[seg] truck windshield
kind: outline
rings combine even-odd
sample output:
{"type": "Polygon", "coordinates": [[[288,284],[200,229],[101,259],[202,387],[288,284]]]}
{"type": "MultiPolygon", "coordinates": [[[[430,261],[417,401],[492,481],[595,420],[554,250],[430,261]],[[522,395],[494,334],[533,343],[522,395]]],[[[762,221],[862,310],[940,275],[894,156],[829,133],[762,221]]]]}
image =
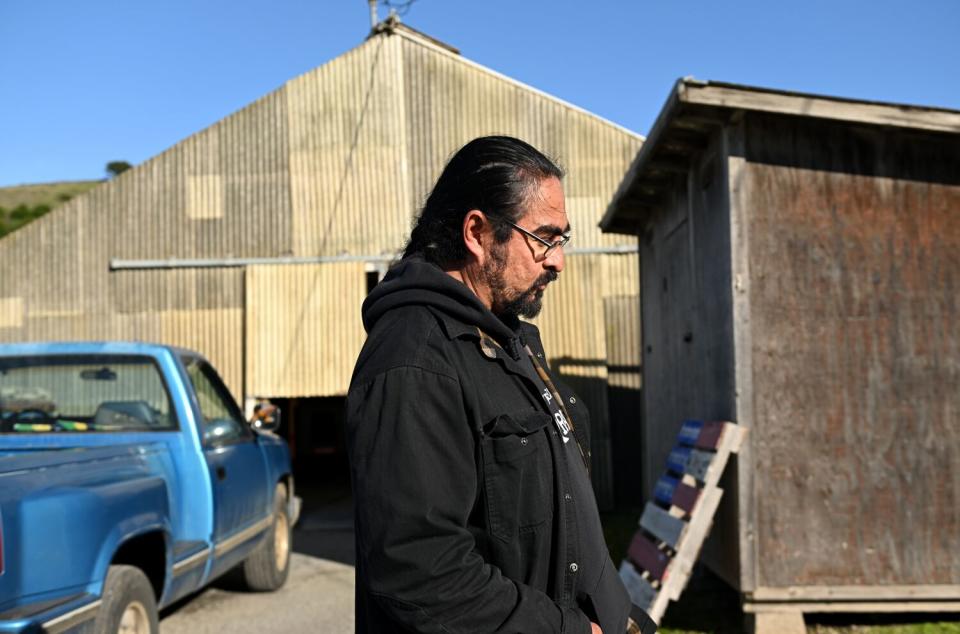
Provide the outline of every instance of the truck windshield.
{"type": "Polygon", "coordinates": [[[140,355],[98,355],[45,355],[0,357],[0,433],[116,432],[121,431],[164,431],[177,429],[169,394],[158,367],[152,358],[140,355]]]}

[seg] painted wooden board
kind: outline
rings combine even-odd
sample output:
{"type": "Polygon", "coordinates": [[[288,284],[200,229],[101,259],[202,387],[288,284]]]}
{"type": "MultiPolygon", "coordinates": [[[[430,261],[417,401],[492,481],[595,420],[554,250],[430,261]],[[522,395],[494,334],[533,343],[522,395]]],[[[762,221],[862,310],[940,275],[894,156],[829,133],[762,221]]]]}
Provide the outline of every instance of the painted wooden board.
{"type": "Polygon", "coordinates": [[[657,506],[651,502],[648,502],[640,521],[640,526],[672,548],[676,548],[679,541],[687,524],[681,519],[670,515],[669,512],[657,506]]]}
{"type": "Polygon", "coordinates": [[[629,561],[624,560],[621,565],[619,571],[620,576],[624,584],[633,603],[644,610],[648,611],[656,596],[657,592],[647,580],[643,578],[640,574],[629,561]]]}
{"type": "Polygon", "coordinates": [[[693,445],[698,449],[711,450],[716,450],[719,445],[726,423],[719,421],[710,421],[703,424],[699,434],[693,445]]]}
{"type": "MultiPolygon", "coordinates": [[[[683,439],[679,440],[668,461],[668,472],[684,465],[681,477],[666,473],[658,480],[655,495],[657,502],[666,506],[669,496],[669,511],[652,502],[647,504],[640,522],[641,528],[666,544],[675,552],[669,557],[643,532],[638,532],[631,543],[625,563],[630,569],[624,574],[637,576],[645,584],[637,584],[645,593],[649,587],[654,593],[646,611],[656,622],[660,621],[670,601],[676,601],[685,587],[713,521],[723,493],[717,484],[731,453],[738,452],[747,429],[732,423],[702,423],[691,447],[686,445],[693,437],[694,421],[685,421],[683,439]]],[[[646,601],[647,594],[641,594],[646,601]]]]}
{"type": "Polygon", "coordinates": [[[672,504],[676,488],[680,483],[679,479],[668,474],[665,474],[660,477],[655,486],[654,493],[654,498],[659,502],[667,506],[672,504]]]}
{"type": "Polygon", "coordinates": [[[712,525],[715,513],[723,493],[721,489],[715,487],[703,492],[703,498],[697,513],[691,520],[687,530],[670,567],[670,576],[661,591],[668,596],[670,600],[676,601],[685,587],[704,541],[712,525]]]}
{"type": "Polygon", "coordinates": [[[678,435],[678,443],[687,446],[693,446],[696,442],[701,432],[703,426],[703,422],[694,420],[686,420],[682,425],[678,435]]]}
{"type": "Polygon", "coordinates": [[[653,579],[660,581],[664,578],[670,558],[663,552],[640,531],[638,531],[631,542],[627,552],[628,559],[639,568],[648,572],[653,579]]]}
{"type": "Polygon", "coordinates": [[[677,446],[669,453],[667,460],[667,470],[679,475],[684,473],[691,453],[693,450],[689,447],[677,446]]]}
{"type": "Polygon", "coordinates": [[[671,502],[672,505],[682,509],[689,514],[693,512],[700,495],[701,490],[695,486],[690,485],[682,482],[679,482],[673,491],[671,502]]]}
{"type": "Polygon", "coordinates": [[[699,482],[706,482],[708,471],[717,454],[696,449],[691,451],[687,460],[684,472],[696,478],[699,482]]]}

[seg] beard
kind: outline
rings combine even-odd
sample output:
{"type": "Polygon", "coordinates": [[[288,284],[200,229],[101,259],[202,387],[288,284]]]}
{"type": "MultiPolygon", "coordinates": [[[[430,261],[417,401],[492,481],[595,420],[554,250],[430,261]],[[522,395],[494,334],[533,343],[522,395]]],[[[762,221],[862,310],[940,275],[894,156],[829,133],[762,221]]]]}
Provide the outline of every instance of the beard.
{"type": "Polygon", "coordinates": [[[537,316],[542,308],[544,287],[558,278],[558,273],[554,271],[546,271],[536,279],[532,285],[525,290],[518,291],[508,287],[504,276],[507,266],[506,250],[494,245],[490,259],[484,266],[482,273],[484,280],[490,289],[491,295],[491,311],[499,318],[504,321],[514,321],[520,317],[531,319],[537,316]]]}

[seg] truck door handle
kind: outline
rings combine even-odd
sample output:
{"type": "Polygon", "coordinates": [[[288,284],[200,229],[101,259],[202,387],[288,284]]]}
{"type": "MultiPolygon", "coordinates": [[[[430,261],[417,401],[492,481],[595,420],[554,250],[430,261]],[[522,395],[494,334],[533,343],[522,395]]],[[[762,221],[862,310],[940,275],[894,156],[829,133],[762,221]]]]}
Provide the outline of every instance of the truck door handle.
{"type": "Polygon", "coordinates": [[[215,470],[216,476],[219,481],[225,480],[226,476],[226,469],[222,466],[217,466],[215,470]]]}

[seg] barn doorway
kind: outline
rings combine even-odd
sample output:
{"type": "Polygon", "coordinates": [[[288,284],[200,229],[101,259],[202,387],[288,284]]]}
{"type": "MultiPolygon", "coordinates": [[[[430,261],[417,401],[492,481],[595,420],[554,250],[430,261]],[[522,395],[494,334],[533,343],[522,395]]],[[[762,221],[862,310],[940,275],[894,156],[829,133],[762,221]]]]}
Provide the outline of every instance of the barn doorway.
{"type": "Polygon", "coordinates": [[[312,397],[308,398],[279,398],[270,399],[282,409],[282,420],[278,433],[286,439],[291,450],[296,493],[303,501],[300,519],[294,531],[294,550],[299,553],[354,565],[353,504],[344,428],[346,397],[312,397]]]}

